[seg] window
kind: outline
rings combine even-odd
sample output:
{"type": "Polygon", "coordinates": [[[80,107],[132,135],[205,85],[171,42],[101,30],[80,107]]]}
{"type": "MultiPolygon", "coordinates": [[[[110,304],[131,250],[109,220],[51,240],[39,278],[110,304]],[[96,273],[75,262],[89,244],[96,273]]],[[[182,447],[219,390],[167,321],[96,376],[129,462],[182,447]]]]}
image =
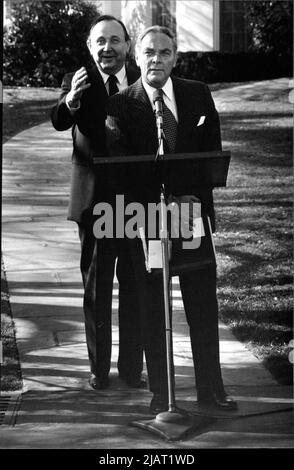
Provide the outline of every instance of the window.
{"type": "Polygon", "coordinates": [[[248,36],[247,25],[243,1],[230,0],[220,0],[220,52],[239,52],[246,51],[248,47],[248,36]]]}

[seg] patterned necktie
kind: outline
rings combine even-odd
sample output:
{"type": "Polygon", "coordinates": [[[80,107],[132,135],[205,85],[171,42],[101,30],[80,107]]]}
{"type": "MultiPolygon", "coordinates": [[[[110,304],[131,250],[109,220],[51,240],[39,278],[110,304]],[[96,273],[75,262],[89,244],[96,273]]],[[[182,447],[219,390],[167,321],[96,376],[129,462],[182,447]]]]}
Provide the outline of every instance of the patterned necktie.
{"type": "Polygon", "coordinates": [[[111,96],[119,91],[118,89],[117,82],[117,77],[114,75],[109,75],[108,79],[109,89],[109,96],[111,96]]]}
{"type": "MultiPolygon", "coordinates": [[[[168,108],[163,99],[163,129],[167,146],[166,151],[168,153],[173,153],[175,150],[177,138],[177,122],[171,110],[168,108]]],[[[163,97],[163,91],[159,90],[162,94],[163,97]]]]}

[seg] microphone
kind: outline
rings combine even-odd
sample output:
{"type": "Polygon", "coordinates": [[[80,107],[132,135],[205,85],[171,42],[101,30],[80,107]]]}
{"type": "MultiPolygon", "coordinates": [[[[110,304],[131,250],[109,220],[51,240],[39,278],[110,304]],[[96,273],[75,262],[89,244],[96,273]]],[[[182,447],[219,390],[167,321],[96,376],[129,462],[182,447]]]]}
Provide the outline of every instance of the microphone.
{"type": "Polygon", "coordinates": [[[163,111],[163,107],[162,109],[163,103],[163,93],[161,89],[156,89],[153,94],[153,102],[155,106],[155,112],[156,118],[161,118],[162,120],[163,111]]]}
{"type": "Polygon", "coordinates": [[[163,93],[161,89],[156,89],[153,94],[153,101],[155,108],[155,113],[157,129],[158,138],[160,150],[160,154],[163,154],[163,97],[162,95],[163,93]]]}

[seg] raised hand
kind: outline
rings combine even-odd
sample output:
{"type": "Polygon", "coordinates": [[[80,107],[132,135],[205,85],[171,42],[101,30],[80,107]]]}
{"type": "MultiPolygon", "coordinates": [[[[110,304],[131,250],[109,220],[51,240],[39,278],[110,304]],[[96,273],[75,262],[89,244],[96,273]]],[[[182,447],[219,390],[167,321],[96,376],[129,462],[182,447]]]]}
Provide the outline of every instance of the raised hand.
{"type": "Polygon", "coordinates": [[[88,79],[88,75],[85,67],[81,67],[73,76],[71,84],[71,89],[68,94],[68,103],[69,103],[71,107],[77,107],[79,103],[79,101],[84,91],[85,90],[91,86],[91,84],[90,83],[86,83],[88,79]]]}

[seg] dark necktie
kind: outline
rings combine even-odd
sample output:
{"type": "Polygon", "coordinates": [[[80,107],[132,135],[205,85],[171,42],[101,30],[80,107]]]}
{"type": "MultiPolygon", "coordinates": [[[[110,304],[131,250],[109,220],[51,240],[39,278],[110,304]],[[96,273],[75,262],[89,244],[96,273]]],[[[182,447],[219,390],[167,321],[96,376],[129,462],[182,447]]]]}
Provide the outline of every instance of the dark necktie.
{"type": "MultiPolygon", "coordinates": [[[[166,152],[173,153],[175,150],[177,138],[177,122],[173,114],[169,108],[168,108],[163,99],[163,129],[167,146],[166,152]]],[[[159,90],[162,94],[163,97],[163,91],[159,90]]]]}
{"type": "Polygon", "coordinates": [[[118,89],[117,82],[117,77],[114,75],[109,75],[108,81],[109,87],[109,96],[111,96],[119,91],[118,89]]]}

